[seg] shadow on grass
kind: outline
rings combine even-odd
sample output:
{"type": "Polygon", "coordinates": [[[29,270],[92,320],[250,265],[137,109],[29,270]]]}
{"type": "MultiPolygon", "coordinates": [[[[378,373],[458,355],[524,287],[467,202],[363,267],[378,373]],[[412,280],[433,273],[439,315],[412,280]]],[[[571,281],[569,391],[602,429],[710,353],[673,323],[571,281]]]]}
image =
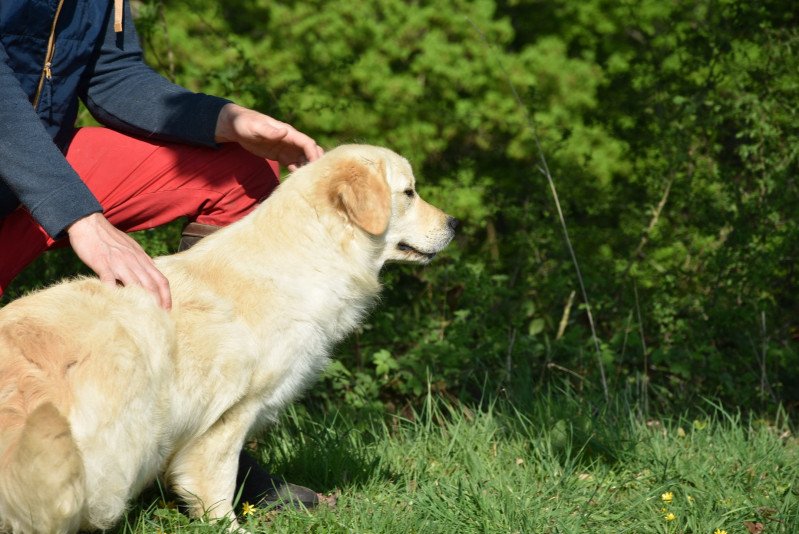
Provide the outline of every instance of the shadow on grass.
{"type": "MultiPolygon", "coordinates": [[[[270,474],[281,477],[292,483],[308,487],[319,493],[351,492],[361,488],[368,480],[396,478],[396,475],[382,466],[379,452],[374,445],[377,436],[381,436],[383,431],[372,427],[382,425],[385,414],[359,411],[356,418],[351,415],[343,416],[338,412],[309,414],[302,406],[293,406],[284,414],[279,423],[268,427],[254,440],[247,444],[248,452],[262,464],[270,474]]],[[[175,496],[158,484],[154,484],[133,501],[130,511],[113,533],[138,532],[166,520],[171,526],[182,525],[202,526],[190,520],[175,496]]]]}
{"type": "Polygon", "coordinates": [[[361,487],[366,481],[378,478],[393,478],[393,474],[381,466],[380,455],[373,445],[383,432],[381,428],[386,414],[369,411],[359,411],[356,417],[351,414],[343,415],[339,412],[310,414],[301,406],[294,406],[281,418],[281,422],[268,428],[258,436],[253,453],[270,472],[282,476],[290,482],[306,486],[322,493],[361,487]]]}
{"type": "MultiPolygon", "coordinates": [[[[269,426],[244,448],[272,475],[283,477],[290,482],[309,487],[320,493],[331,492],[338,489],[360,487],[365,481],[376,478],[393,478],[393,474],[380,465],[379,452],[372,446],[376,440],[373,427],[381,425],[385,418],[385,413],[358,411],[357,415],[349,414],[343,417],[339,412],[310,414],[301,406],[293,406],[284,414],[279,423],[269,426]]],[[[160,488],[151,488],[144,496],[149,496],[151,500],[164,497],[160,488]]]]}

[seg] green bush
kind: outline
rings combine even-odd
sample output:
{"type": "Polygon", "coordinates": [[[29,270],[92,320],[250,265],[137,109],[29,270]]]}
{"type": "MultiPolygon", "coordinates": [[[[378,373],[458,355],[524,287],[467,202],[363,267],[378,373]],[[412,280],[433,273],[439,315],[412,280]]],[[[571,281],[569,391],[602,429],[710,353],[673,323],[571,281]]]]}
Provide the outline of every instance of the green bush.
{"type": "MultiPolygon", "coordinates": [[[[422,395],[428,386],[455,396],[569,379],[575,388],[600,388],[599,360],[614,391],[629,388],[644,402],[670,403],[710,394],[748,404],[799,399],[797,352],[797,152],[799,148],[799,35],[795,5],[787,1],[703,0],[699,2],[530,0],[309,2],[184,0],[176,3],[148,0],[136,3],[138,23],[152,65],[189,88],[229,97],[291,122],[329,147],[350,141],[386,145],[407,156],[417,170],[423,195],[465,222],[455,244],[429,268],[387,267],[383,302],[360,331],[338,349],[338,362],[326,374],[324,395],[358,405],[407,402],[422,395]],[[542,152],[552,172],[595,317],[600,355],[596,355],[583,301],[546,178],[539,170],[542,152]]],[[[158,232],[147,246],[163,251],[158,232]]]]}

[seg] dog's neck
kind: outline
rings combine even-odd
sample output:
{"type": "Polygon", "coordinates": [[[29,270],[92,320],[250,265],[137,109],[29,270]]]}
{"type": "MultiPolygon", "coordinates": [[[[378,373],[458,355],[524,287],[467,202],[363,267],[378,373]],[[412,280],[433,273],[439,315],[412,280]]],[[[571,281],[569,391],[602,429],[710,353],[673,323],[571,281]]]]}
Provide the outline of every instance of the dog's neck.
{"type": "MultiPolygon", "coordinates": [[[[167,265],[176,264],[204,282],[215,298],[222,299],[251,325],[264,321],[281,320],[294,310],[305,320],[309,319],[326,331],[331,342],[338,341],[352,331],[376,299],[380,290],[379,275],[382,243],[342,219],[335,213],[319,213],[297,193],[279,190],[255,211],[240,221],[205,238],[192,249],[171,258],[165,258],[167,265]],[[283,309],[265,309],[264,302],[274,302],[277,296],[283,309]]],[[[184,299],[195,300],[200,298],[200,294],[182,295],[179,287],[174,289],[177,305],[184,299]]]]}

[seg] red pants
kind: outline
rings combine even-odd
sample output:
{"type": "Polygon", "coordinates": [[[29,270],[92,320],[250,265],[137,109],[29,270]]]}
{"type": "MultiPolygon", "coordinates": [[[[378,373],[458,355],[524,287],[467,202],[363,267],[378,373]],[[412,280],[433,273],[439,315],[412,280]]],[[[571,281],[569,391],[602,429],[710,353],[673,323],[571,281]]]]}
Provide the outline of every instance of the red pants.
{"type": "MultiPolygon", "coordinates": [[[[238,220],[254,208],[258,201],[269,194],[278,184],[277,163],[265,160],[249,153],[237,144],[226,144],[214,149],[132,138],[106,128],[81,128],[71,143],[66,158],[101,204],[109,221],[119,229],[130,232],[152,228],[182,217],[201,223],[222,226],[238,220]]],[[[20,207],[0,221],[0,295],[16,275],[46,250],[66,244],[65,240],[55,241],[38,225],[25,208],[20,207]]]]}

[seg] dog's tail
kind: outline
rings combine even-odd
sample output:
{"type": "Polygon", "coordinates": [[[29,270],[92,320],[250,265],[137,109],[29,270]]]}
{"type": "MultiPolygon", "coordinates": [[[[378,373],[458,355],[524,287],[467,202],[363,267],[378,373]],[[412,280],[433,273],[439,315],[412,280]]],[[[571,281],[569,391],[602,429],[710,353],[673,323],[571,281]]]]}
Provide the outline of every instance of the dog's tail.
{"type": "Polygon", "coordinates": [[[78,531],[85,502],[85,485],[82,461],[67,421],[50,402],[46,402],[26,415],[22,424],[9,427],[0,424],[0,532],[27,533],[68,533],[78,531]]]}

